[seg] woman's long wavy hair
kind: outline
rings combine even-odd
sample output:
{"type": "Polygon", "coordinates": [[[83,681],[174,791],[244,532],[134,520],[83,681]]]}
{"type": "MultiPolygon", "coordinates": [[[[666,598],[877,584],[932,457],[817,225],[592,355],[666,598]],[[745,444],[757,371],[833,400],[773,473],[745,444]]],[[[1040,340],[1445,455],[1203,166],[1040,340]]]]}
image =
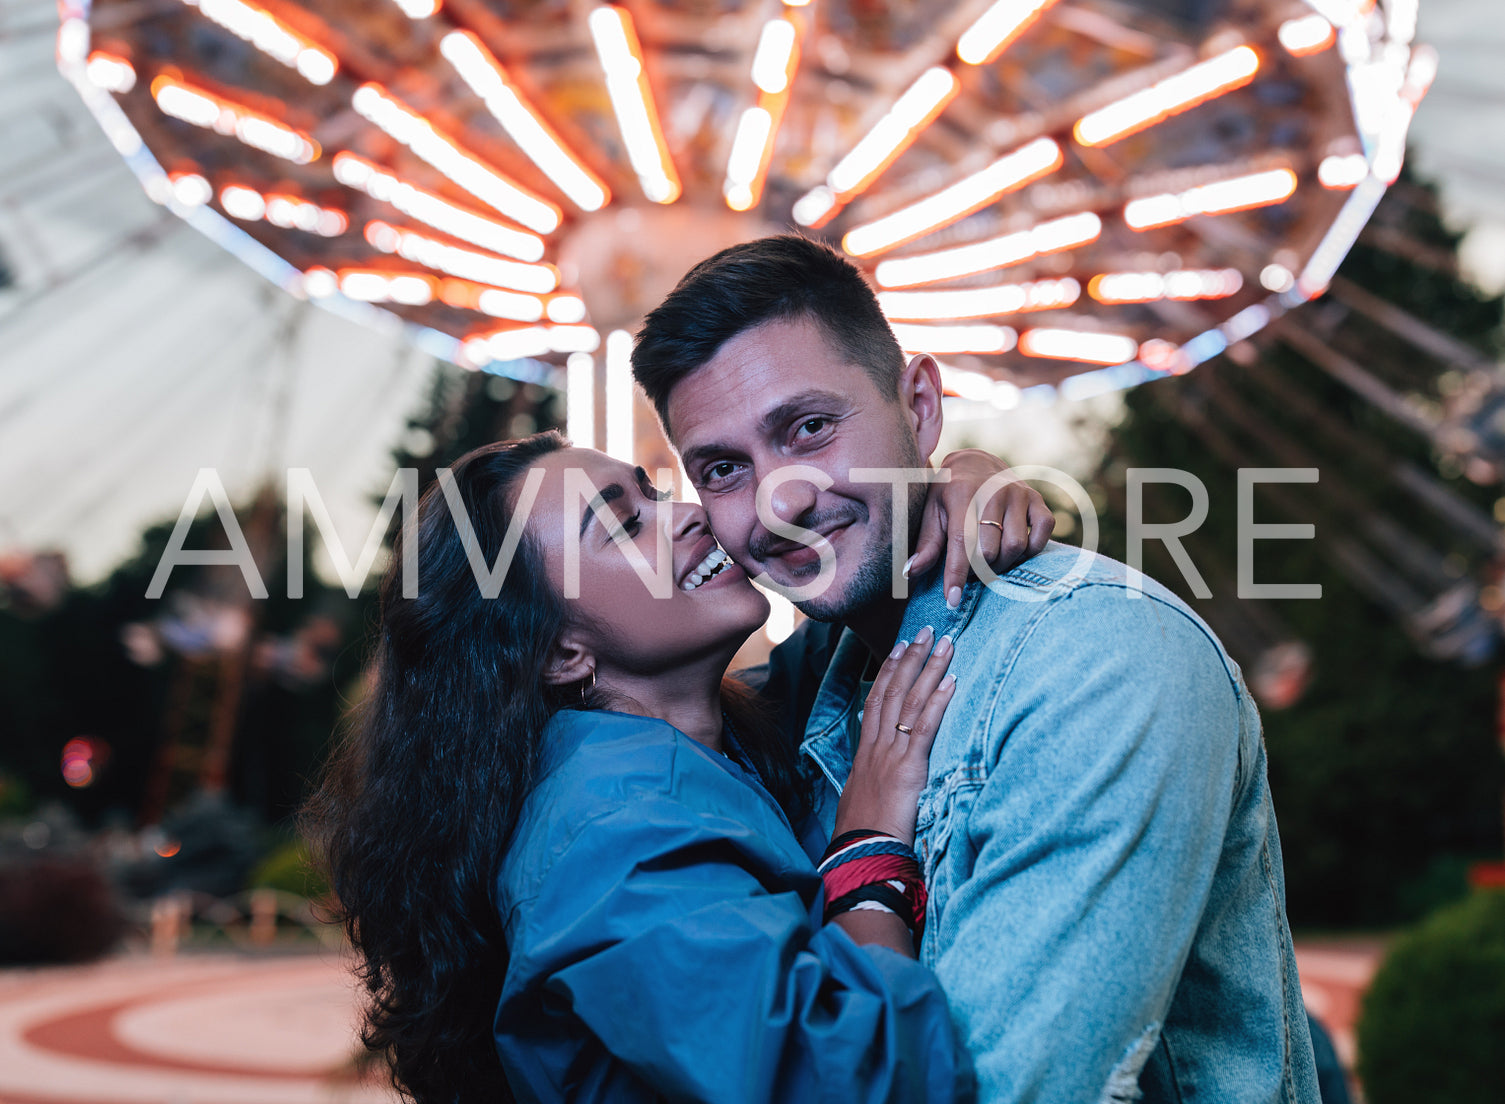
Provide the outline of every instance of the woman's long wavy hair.
{"type": "MultiPolygon", "coordinates": [[[[380,589],[380,621],[368,695],[352,716],[303,815],[303,827],[328,870],[345,930],[362,958],[360,972],[369,996],[361,1035],[366,1046],[386,1059],[397,1091],[419,1104],[493,1104],[513,1100],[495,1052],[491,1027],[507,964],[503,927],[492,901],[493,882],[524,801],[535,783],[544,728],[559,708],[605,708],[604,695],[575,684],[560,690],[545,683],[545,665],[572,612],[548,583],[539,546],[524,536],[495,599],[484,598],[443,490],[437,483],[426,491],[417,509],[417,597],[403,595],[401,536],[380,589]]],[[[481,557],[494,564],[513,516],[514,488],[531,465],[569,443],[553,432],[473,450],[450,468],[481,557]]],[[[794,824],[809,810],[809,784],[799,767],[795,742],[771,727],[744,686],[727,679],[722,694],[746,755],[794,824]]]]}

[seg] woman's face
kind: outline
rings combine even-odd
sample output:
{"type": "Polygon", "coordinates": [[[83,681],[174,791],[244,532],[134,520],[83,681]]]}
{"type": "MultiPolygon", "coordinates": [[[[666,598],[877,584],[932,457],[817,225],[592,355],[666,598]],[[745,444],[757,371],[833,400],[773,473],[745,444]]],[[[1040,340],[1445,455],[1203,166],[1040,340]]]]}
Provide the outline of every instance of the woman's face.
{"type": "MultiPolygon", "coordinates": [[[[600,675],[617,670],[638,675],[673,669],[720,654],[725,662],[768,615],[768,601],[718,548],[699,504],[670,501],[649,483],[645,472],[594,450],[570,447],[550,454],[537,464],[543,474],[527,517],[527,530],[542,551],[550,583],[570,604],[575,635],[593,654],[600,675]]],[[[525,507],[529,480],[514,489],[514,513],[525,507]]]]}

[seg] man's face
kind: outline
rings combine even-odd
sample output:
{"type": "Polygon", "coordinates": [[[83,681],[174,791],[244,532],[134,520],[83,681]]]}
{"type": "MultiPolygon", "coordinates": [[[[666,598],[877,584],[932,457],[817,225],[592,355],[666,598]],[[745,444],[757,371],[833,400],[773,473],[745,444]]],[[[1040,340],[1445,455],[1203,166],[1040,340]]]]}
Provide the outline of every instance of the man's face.
{"type": "MultiPolygon", "coordinates": [[[[835,574],[822,594],[797,604],[807,615],[823,620],[840,620],[890,593],[893,531],[892,489],[888,483],[853,482],[852,468],[916,468],[924,463],[909,405],[879,391],[863,367],[849,363],[812,318],[767,322],[729,339],[711,360],[679,382],[670,393],[666,411],[671,435],[723,548],[753,576],[765,571],[774,582],[791,588],[810,584],[821,568],[817,551],[771,532],[756,515],[758,485],[781,468],[796,465],[815,467],[833,481],[824,491],[805,479],[786,480],[769,496],[769,507],[778,519],[822,534],[835,552],[835,574]]],[[[915,500],[924,503],[924,485],[911,487],[911,525],[919,521],[915,500]]]]}

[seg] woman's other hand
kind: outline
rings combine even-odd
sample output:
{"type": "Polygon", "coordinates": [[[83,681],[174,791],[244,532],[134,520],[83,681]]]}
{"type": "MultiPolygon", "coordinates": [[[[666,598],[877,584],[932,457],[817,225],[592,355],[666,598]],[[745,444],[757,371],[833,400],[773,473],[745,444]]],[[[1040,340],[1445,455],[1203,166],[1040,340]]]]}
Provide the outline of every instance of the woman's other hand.
{"type": "MultiPolygon", "coordinates": [[[[951,471],[950,482],[930,484],[915,552],[907,568],[911,578],[929,570],[944,552],[943,584],[949,605],[957,608],[970,571],[966,538],[966,512],[974,496],[988,480],[1009,467],[992,454],[976,449],[964,449],[948,454],[940,466],[951,471]]],[[[1013,481],[982,502],[977,537],[980,558],[999,574],[1043,550],[1054,528],[1055,518],[1039,492],[1021,481],[1013,481]]]]}
{"type": "Polygon", "coordinates": [[[955,690],[955,679],[945,675],[953,654],[952,641],[948,636],[933,644],[932,629],[923,628],[912,643],[899,642],[881,667],[865,702],[859,743],[851,772],[839,802],[833,837],[859,828],[883,831],[913,846],[918,800],[927,780],[929,751],[945,710],[955,690]]]}

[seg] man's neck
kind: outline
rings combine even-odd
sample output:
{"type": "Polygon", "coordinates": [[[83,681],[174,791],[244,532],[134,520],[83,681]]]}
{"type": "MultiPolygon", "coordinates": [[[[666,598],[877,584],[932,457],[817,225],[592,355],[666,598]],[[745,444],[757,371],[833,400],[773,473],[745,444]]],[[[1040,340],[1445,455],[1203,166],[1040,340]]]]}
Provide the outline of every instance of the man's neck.
{"type": "Polygon", "coordinates": [[[893,646],[900,630],[907,604],[906,600],[886,596],[845,618],[842,623],[853,631],[874,656],[886,656],[893,646]]]}

